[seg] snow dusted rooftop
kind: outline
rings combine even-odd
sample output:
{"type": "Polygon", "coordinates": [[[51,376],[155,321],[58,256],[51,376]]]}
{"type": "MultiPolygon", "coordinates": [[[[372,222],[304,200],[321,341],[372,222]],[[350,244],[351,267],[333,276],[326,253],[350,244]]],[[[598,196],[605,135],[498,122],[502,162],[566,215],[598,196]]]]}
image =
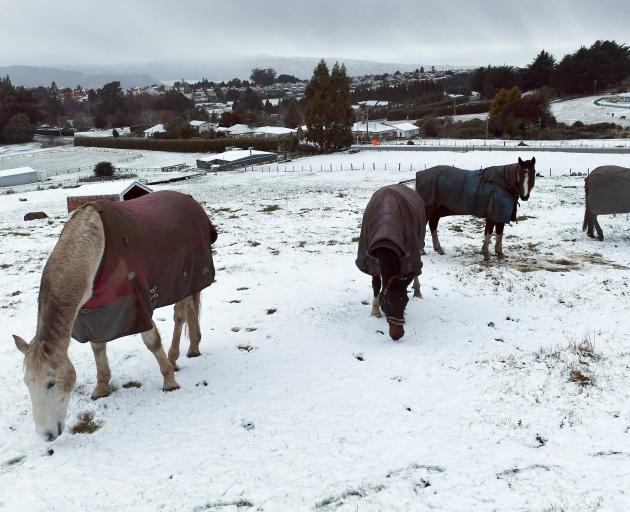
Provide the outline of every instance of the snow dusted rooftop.
{"type": "Polygon", "coordinates": [[[225,162],[235,162],[242,159],[252,156],[274,156],[274,153],[262,151],[254,150],[233,150],[218,154],[217,154],[201,158],[198,160],[205,161],[221,160],[225,162]]]}
{"type": "Polygon", "coordinates": [[[284,135],[298,132],[297,130],[289,128],[274,126],[264,126],[262,127],[256,128],[255,132],[258,133],[274,135],[284,135]]]}
{"type": "Polygon", "coordinates": [[[152,189],[136,180],[115,180],[101,183],[93,183],[85,185],[73,190],[68,196],[69,197],[107,195],[123,195],[134,186],[140,187],[150,192],[152,189]]]}
{"type": "Polygon", "coordinates": [[[399,123],[389,125],[399,130],[405,131],[418,130],[419,130],[419,127],[411,123],[399,123]]]}
{"type": "Polygon", "coordinates": [[[353,124],[352,128],[352,132],[365,132],[367,131],[371,133],[382,133],[391,132],[396,130],[396,128],[382,123],[376,122],[368,122],[366,127],[366,122],[358,122],[353,124]]]}
{"type": "Polygon", "coordinates": [[[166,132],[166,130],[163,124],[158,124],[144,131],[143,133],[147,134],[162,133],[166,132]]]}
{"type": "Polygon", "coordinates": [[[38,171],[30,167],[19,167],[21,168],[8,169],[4,170],[0,170],[0,177],[12,176],[26,174],[34,173],[38,173],[38,171]]]}

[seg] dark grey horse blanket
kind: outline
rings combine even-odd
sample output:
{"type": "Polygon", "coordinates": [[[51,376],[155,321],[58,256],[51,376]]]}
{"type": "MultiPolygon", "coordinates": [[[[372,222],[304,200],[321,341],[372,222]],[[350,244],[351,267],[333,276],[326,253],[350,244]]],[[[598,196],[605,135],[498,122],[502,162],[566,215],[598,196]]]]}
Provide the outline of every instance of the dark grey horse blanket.
{"type": "Polygon", "coordinates": [[[115,202],[106,200],[86,203],[99,211],[105,234],[105,251],[92,287],[92,296],[79,310],[71,336],[81,342],[105,342],[124,336],[145,332],[152,328],[152,315],[154,309],[175,303],[211,285],[215,275],[211,246],[217,238],[217,232],[202,207],[189,195],[171,191],[158,191],[129,201],[115,202]]]}
{"type": "Polygon", "coordinates": [[[448,211],[448,215],[470,215],[491,220],[496,223],[508,223],[515,220],[518,197],[518,178],[516,165],[490,167],[476,171],[465,170],[449,166],[438,166],[416,173],[416,190],[427,206],[439,205],[445,207],[448,211]]]}
{"type": "Polygon", "coordinates": [[[400,277],[414,277],[421,274],[422,264],[420,254],[424,246],[425,228],[426,224],[424,203],[418,194],[411,189],[403,185],[390,185],[377,190],[373,195],[364,212],[356,262],[357,267],[363,272],[375,277],[382,275],[378,259],[373,255],[375,250],[379,248],[386,248],[391,249],[398,253],[400,260],[400,277]]]}
{"type": "Polygon", "coordinates": [[[585,180],[586,207],[593,215],[600,215],[622,213],[630,213],[630,169],[617,166],[600,166],[593,170],[585,180]]]}

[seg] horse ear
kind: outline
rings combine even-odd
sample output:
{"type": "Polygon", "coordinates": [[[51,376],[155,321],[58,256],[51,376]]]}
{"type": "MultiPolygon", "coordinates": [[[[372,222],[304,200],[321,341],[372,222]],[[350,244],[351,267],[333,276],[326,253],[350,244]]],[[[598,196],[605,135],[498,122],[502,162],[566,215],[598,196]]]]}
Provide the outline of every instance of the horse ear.
{"type": "Polygon", "coordinates": [[[522,165],[523,163],[522,159],[519,157],[518,159],[518,163],[522,165]]]}
{"type": "Polygon", "coordinates": [[[536,161],[535,157],[533,157],[531,161],[532,165],[535,165],[536,161]]]}
{"type": "Polygon", "coordinates": [[[212,225],[210,232],[211,242],[211,244],[214,244],[216,241],[218,237],[218,234],[216,228],[212,225]]]}
{"type": "Polygon", "coordinates": [[[13,335],[13,336],[17,349],[25,355],[26,355],[27,352],[29,347],[28,343],[20,337],[16,335],[13,335]]]}

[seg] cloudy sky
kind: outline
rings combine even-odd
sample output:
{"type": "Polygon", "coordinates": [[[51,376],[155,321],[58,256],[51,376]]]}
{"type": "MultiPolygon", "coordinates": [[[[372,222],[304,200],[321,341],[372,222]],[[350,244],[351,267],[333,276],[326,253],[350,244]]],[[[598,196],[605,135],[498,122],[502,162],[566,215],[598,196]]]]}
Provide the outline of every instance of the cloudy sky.
{"type": "Polygon", "coordinates": [[[543,47],[558,57],[604,37],[630,44],[630,0],[487,0],[447,1],[419,0],[167,0],[56,0],[52,2],[37,0],[0,0],[0,65],[91,66],[131,65],[140,63],[165,61],[191,61],[261,55],[347,58],[399,63],[476,65],[509,63],[517,65],[526,64],[543,47]]]}

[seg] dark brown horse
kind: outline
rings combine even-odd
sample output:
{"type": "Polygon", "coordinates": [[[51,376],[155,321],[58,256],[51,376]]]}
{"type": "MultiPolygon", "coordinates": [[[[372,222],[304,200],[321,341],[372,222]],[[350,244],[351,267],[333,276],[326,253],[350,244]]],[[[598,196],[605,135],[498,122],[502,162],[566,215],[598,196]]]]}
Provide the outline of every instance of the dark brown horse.
{"type": "Polygon", "coordinates": [[[361,271],[372,276],[373,297],[372,308],[372,315],[380,318],[380,308],[385,313],[389,326],[389,333],[392,339],[399,340],[404,334],[404,312],[408,302],[407,288],[413,279],[415,297],[421,298],[418,276],[421,272],[422,264],[420,255],[423,249],[426,224],[424,202],[414,191],[403,185],[392,185],[381,188],[374,193],[364,212],[356,264],[361,271]]]}
{"type": "Polygon", "coordinates": [[[593,170],[585,180],[585,213],[583,227],[589,237],[594,238],[593,227],[597,232],[597,240],[604,241],[603,231],[597,219],[598,215],[625,213],[630,213],[630,169],[617,166],[602,166],[593,170]]]}
{"type": "Polygon", "coordinates": [[[440,254],[444,254],[438,238],[437,230],[440,217],[455,215],[471,215],[486,219],[484,242],[481,251],[485,259],[489,260],[488,250],[492,234],[496,226],[496,239],[495,252],[500,259],[505,257],[502,247],[502,241],[505,223],[516,220],[518,199],[528,200],[535,183],[535,158],[525,162],[519,158],[518,163],[509,165],[490,167],[477,171],[470,171],[448,166],[438,166],[416,173],[416,190],[423,199],[426,206],[426,217],[430,228],[434,250],[440,254]]]}

